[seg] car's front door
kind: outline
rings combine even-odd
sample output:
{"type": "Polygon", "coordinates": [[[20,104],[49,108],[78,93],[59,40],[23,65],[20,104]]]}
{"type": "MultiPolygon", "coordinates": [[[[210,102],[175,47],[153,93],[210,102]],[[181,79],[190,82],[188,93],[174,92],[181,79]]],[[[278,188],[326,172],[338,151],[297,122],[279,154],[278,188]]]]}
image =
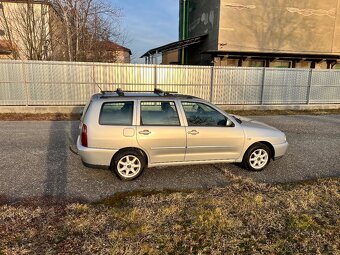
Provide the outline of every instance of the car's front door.
{"type": "Polygon", "coordinates": [[[242,127],[231,122],[229,126],[227,124],[228,118],[212,107],[205,103],[189,101],[187,102],[183,101],[182,104],[187,121],[188,126],[186,127],[187,137],[187,145],[185,161],[198,161],[221,160],[231,160],[239,158],[244,144],[244,133],[242,127]]]}
{"type": "Polygon", "coordinates": [[[139,106],[140,112],[139,116],[140,120],[140,124],[137,128],[137,140],[140,146],[148,153],[151,164],[156,163],[181,162],[184,161],[186,145],[186,129],[182,124],[180,119],[175,101],[161,101],[163,100],[155,101],[145,101],[141,100],[139,106]]]}

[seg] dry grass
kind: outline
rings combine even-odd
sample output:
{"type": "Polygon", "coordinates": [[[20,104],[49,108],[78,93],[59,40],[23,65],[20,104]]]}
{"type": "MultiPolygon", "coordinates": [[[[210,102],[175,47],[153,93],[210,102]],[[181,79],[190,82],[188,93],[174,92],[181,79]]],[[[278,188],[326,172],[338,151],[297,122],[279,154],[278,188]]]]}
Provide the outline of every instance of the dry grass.
{"type": "Polygon", "coordinates": [[[323,180],[291,185],[274,185],[254,183],[226,173],[227,177],[231,179],[231,183],[228,187],[206,191],[170,192],[134,193],[122,194],[97,204],[67,203],[49,205],[33,200],[25,203],[7,204],[0,206],[0,254],[20,254],[24,253],[45,254],[59,254],[72,253],[91,254],[97,253],[108,254],[340,254],[339,242],[340,238],[340,179],[323,180]]]}
{"type": "Polygon", "coordinates": [[[245,110],[241,111],[231,110],[227,110],[228,113],[237,115],[246,116],[263,116],[284,115],[325,115],[340,114],[340,108],[338,109],[327,109],[307,110],[245,110]]]}
{"type": "MultiPolygon", "coordinates": [[[[339,109],[313,110],[242,110],[244,111],[227,110],[228,113],[244,116],[260,116],[283,115],[323,115],[336,114],[340,114],[340,107],[339,109]]],[[[51,114],[35,114],[13,113],[0,113],[0,121],[59,121],[76,120],[80,120],[80,114],[63,114],[59,113],[51,114]]]]}
{"type": "Polygon", "coordinates": [[[60,121],[75,120],[79,120],[80,118],[80,114],[64,114],[60,113],[48,114],[49,113],[43,114],[38,114],[18,113],[0,113],[0,121],[60,121]]]}

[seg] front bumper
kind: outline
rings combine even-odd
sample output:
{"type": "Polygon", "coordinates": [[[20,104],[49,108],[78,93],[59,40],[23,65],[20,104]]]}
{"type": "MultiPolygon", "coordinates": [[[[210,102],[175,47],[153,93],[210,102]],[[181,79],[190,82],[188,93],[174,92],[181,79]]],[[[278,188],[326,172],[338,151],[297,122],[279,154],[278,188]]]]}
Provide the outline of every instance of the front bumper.
{"type": "Polygon", "coordinates": [[[110,166],[111,162],[112,159],[114,155],[118,150],[91,148],[85,147],[81,145],[80,137],[78,135],[77,144],[78,154],[80,155],[82,160],[84,164],[88,166],[102,168],[106,168],[110,166]]]}
{"type": "Polygon", "coordinates": [[[288,146],[288,142],[286,142],[281,144],[275,145],[273,145],[275,152],[275,159],[278,159],[284,156],[286,154],[289,144],[288,146]]]}

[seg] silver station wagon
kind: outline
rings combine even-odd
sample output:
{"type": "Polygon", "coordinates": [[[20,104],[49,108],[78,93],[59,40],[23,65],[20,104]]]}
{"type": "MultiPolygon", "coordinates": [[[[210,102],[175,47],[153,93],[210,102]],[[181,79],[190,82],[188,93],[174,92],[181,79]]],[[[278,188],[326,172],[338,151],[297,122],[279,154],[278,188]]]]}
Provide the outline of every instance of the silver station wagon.
{"type": "Polygon", "coordinates": [[[104,92],[94,95],[86,106],[81,119],[80,132],[77,143],[78,152],[84,164],[89,167],[103,167],[112,169],[118,177],[124,180],[131,180],[139,176],[146,167],[168,166],[194,164],[223,163],[241,162],[246,169],[254,171],[262,171],[271,161],[281,157],[286,153],[288,146],[285,134],[271,126],[252,120],[234,116],[228,114],[214,105],[200,98],[156,90],[152,92],[125,92],[119,89],[115,92],[104,92]]]}

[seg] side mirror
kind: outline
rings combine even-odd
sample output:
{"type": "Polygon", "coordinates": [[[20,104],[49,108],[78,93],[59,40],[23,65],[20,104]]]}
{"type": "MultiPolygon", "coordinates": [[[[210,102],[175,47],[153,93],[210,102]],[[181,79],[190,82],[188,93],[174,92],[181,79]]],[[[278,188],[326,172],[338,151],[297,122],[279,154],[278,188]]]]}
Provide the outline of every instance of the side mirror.
{"type": "Polygon", "coordinates": [[[227,119],[226,120],[226,126],[229,127],[234,127],[235,126],[233,122],[231,120],[227,119]]]}

